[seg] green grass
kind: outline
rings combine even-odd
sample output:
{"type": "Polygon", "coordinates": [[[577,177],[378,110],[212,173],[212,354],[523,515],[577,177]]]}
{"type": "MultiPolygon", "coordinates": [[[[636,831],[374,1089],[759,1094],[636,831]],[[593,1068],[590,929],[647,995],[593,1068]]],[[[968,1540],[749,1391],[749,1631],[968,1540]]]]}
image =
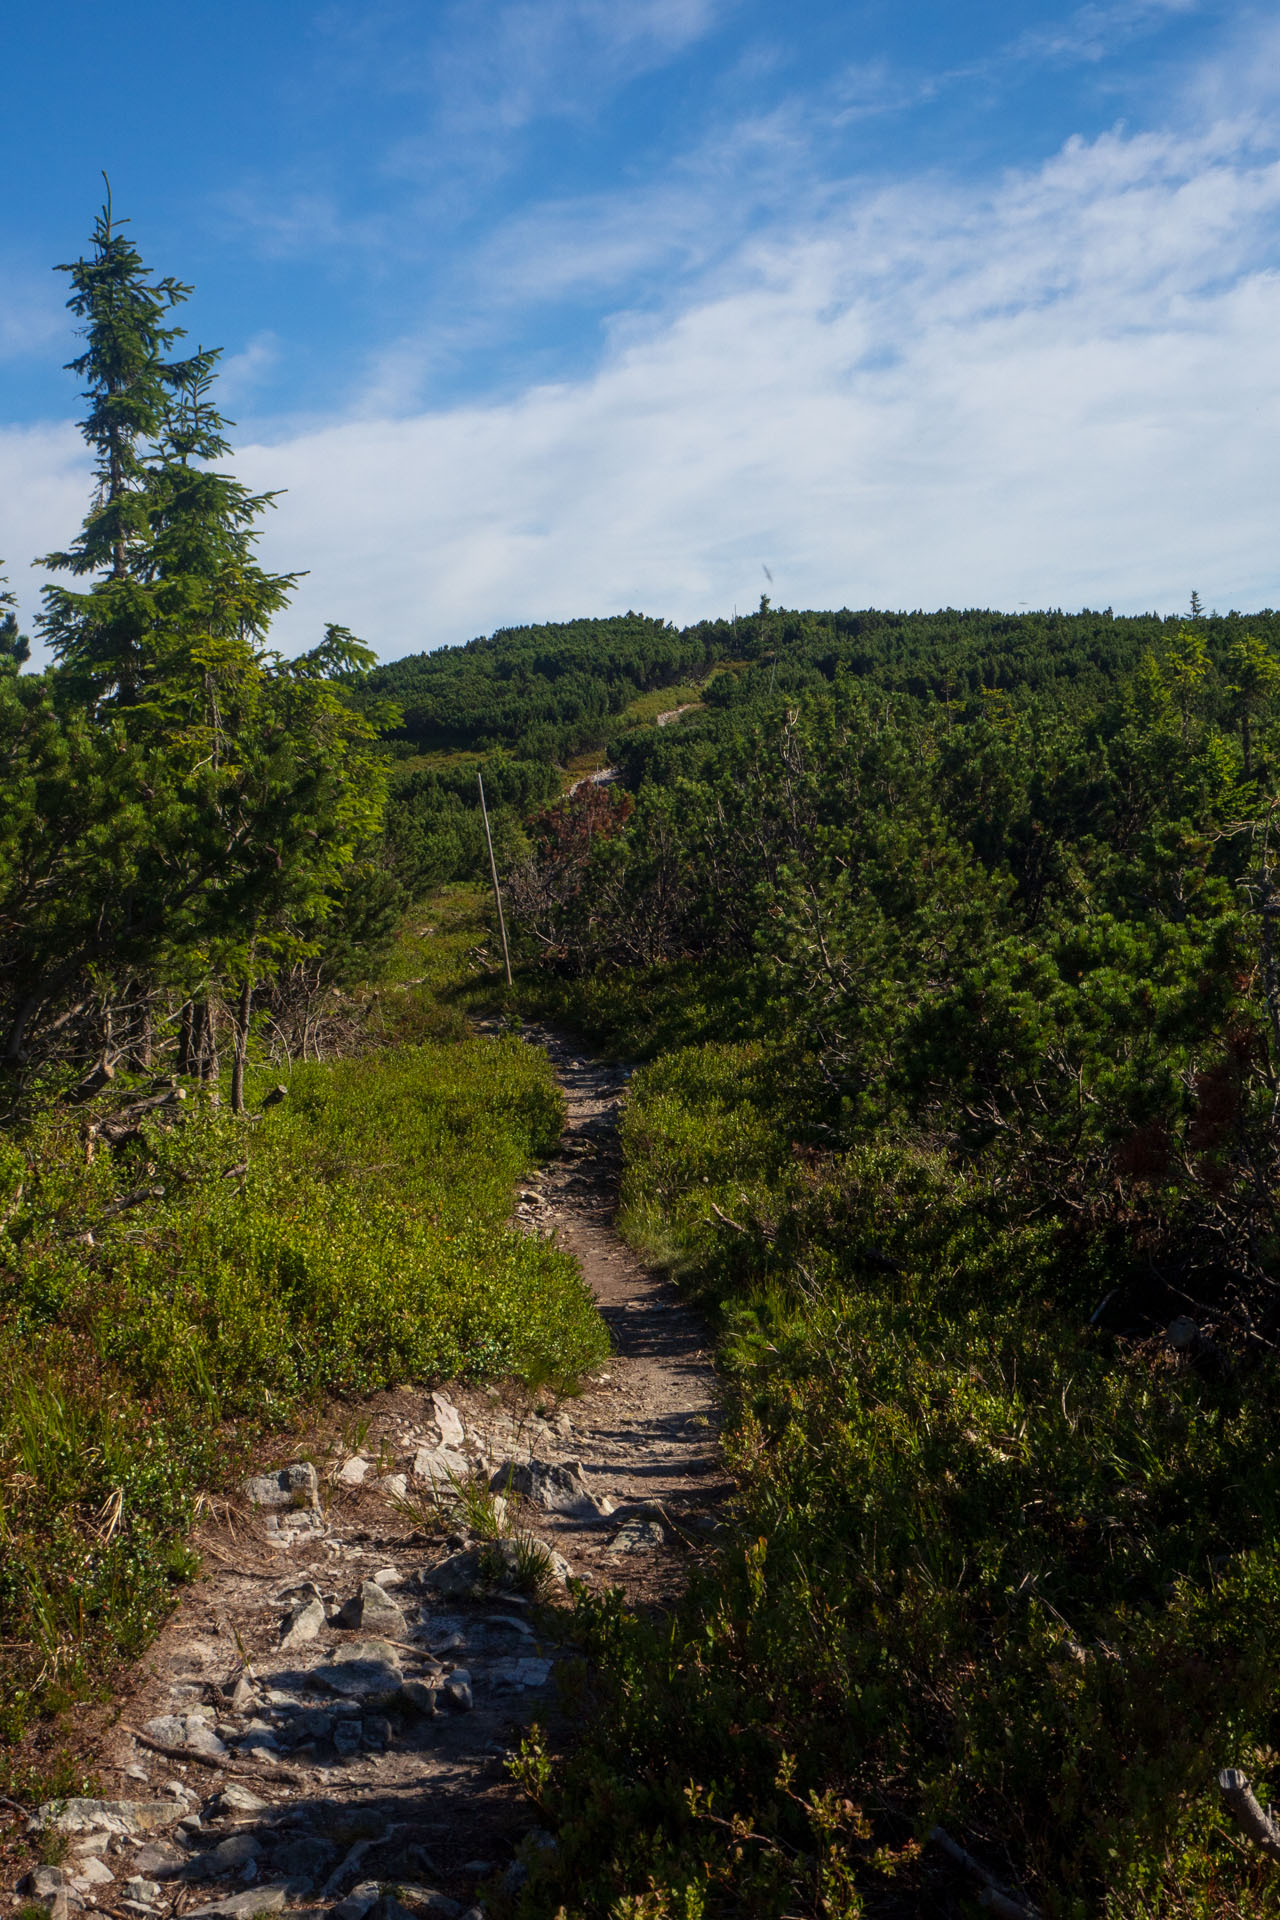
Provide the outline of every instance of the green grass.
{"type": "Polygon", "coordinates": [[[615,1603],[583,1602],[582,1630],[604,1674],[603,1703],[579,1753],[555,1766],[533,1741],[521,1772],[560,1839],[524,1896],[523,1915],[678,1917],[962,1913],[965,1888],[923,1839],[937,1821],[1055,1920],[1280,1915],[1278,1876],[1229,1829],[1213,1782],[1220,1766],[1244,1767],[1264,1798],[1280,1784],[1280,1486],[1274,1465],[1280,1386],[1271,1365],[1215,1378],[1086,1326],[1097,1270],[1045,1227],[1010,1222],[998,1194],[955,1173],[929,1144],[900,1138],[826,1156],[795,1147],[781,1124],[769,1056],[750,1046],[701,1046],[662,1058],[635,1078],[625,1124],[624,1224],[643,1251],[696,1280],[719,1326],[728,1458],[739,1488],[732,1540],[673,1621],[631,1620],[615,1603]]]}
{"type": "MultiPolygon", "coordinates": [[[[562,1103],[544,1056],[509,1039],[409,1041],[336,1065],[250,1071],[249,1105],[267,1085],[287,1079],[289,1098],[256,1118],[214,1110],[197,1087],[172,1126],[150,1117],[130,1147],[86,1154],[83,1110],[52,1115],[0,1141],[0,1363],[8,1388],[0,1412],[0,1628],[7,1654],[0,1686],[0,1742],[16,1740],[36,1713],[82,1693],[94,1666],[145,1645],[193,1565],[184,1541],[200,1491],[237,1475],[248,1438],[323,1404],[405,1382],[513,1376],[533,1386],[570,1384],[607,1351],[607,1337],[575,1264],[563,1252],[507,1226],[513,1185],[558,1139],[562,1103]]],[[[462,977],[458,959],[474,935],[474,901],[447,899],[435,982],[397,997],[395,1019],[428,1026],[436,989],[462,977]]]]}

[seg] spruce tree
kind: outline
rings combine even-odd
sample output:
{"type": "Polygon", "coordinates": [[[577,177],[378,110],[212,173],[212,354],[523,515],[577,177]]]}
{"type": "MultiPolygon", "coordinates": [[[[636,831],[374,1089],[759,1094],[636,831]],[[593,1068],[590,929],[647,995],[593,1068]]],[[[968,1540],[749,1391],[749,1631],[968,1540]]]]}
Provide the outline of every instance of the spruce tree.
{"type": "Polygon", "coordinates": [[[15,609],[16,597],[5,585],[4,576],[0,574],[0,672],[15,672],[29,658],[30,650],[26,638],[19,630],[15,609]]]}
{"type": "Polygon", "coordinates": [[[95,495],[78,537],[67,550],[45,555],[43,565],[81,577],[98,575],[87,593],[52,585],[45,589],[39,624],[57,660],[90,699],[131,703],[146,674],[153,609],[138,580],[134,562],[149,540],[154,451],[173,394],[191,381],[198,361],[165,358],[184,332],[168,320],[192,289],[172,278],[153,279],[132,240],[113,216],[108,183],[108,197],[94,224],[92,255],[58,267],[72,278],[69,308],[83,324],[86,349],[67,368],[83,379],[89,410],[80,430],[95,454],[95,495]]]}

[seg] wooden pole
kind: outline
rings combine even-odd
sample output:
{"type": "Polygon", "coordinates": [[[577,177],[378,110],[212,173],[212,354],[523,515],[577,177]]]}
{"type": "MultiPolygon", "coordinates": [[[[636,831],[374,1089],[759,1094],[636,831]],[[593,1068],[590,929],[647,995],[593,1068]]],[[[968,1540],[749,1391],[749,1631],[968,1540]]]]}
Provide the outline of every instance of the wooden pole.
{"type": "Polygon", "coordinates": [[[484,791],[482,775],[477,768],[477,776],[480,800],[502,946],[507,986],[513,985],[507,937],[497,870],[484,791]]]}

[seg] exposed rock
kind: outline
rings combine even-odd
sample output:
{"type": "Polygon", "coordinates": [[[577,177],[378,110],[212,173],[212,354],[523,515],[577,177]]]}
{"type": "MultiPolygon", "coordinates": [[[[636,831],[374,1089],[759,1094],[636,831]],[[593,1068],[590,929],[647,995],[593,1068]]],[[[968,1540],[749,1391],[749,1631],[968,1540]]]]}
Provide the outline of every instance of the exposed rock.
{"type": "Polygon", "coordinates": [[[326,1614],[323,1602],[319,1597],[313,1597],[300,1603],[287,1615],[282,1623],[279,1645],[282,1652],[314,1641],[326,1625],[326,1614]]]}
{"type": "Polygon", "coordinates": [[[218,1814],[248,1814],[266,1810],[270,1804],[249,1788],[237,1782],[230,1782],[212,1801],[210,1810],[218,1814]]]}
{"type": "Polygon", "coordinates": [[[225,1877],[235,1873],[249,1862],[257,1859],[262,1851],[260,1843],[252,1833],[237,1833],[226,1838],[213,1848],[205,1857],[205,1864],[210,1876],[225,1877]]]}
{"type": "Polygon", "coordinates": [[[364,1456],[356,1455],[346,1460],[336,1475],[337,1480],[348,1486],[359,1486],[364,1482],[370,1470],[371,1462],[364,1456]]]}
{"type": "Polygon", "coordinates": [[[331,1844],[315,1836],[304,1835],[293,1839],[276,1849],[272,1857],[273,1874],[285,1876],[294,1892],[303,1892],[321,1880],[334,1855],[334,1849],[331,1844]]]}
{"type": "Polygon", "coordinates": [[[373,1580],[363,1582],[358,1593],[346,1602],[336,1616],[335,1624],[345,1629],[359,1629],[392,1638],[401,1639],[408,1633],[405,1615],[395,1601],[373,1580]]]}
{"type": "Polygon", "coordinates": [[[621,1555],[661,1548],[667,1544],[667,1531],[659,1520],[641,1515],[626,1521],[614,1536],[606,1550],[611,1555],[621,1555]]]}
{"type": "Polygon", "coordinates": [[[465,1435],[463,1424],[456,1407],[442,1393],[434,1392],[430,1396],[434,1422],[440,1434],[440,1442],[443,1447],[459,1449],[464,1445],[465,1435]]]}
{"type": "Polygon", "coordinates": [[[332,1735],[333,1746],[339,1757],[350,1758],[359,1752],[363,1743],[363,1729],[361,1721],[352,1719],[343,1720],[339,1719],[334,1724],[332,1735]]]}
{"type": "Polygon", "coordinates": [[[473,1692],[470,1673],[465,1669],[460,1668],[455,1670],[446,1677],[442,1691],[445,1699],[450,1706],[459,1711],[471,1711],[474,1705],[473,1692]]]}
{"type": "Polygon", "coordinates": [[[402,1500],[406,1498],[408,1489],[408,1476],[403,1473],[392,1473],[381,1478],[378,1483],[380,1487],[389,1499],[402,1500]]]}
{"type": "Polygon", "coordinates": [[[226,1756],[228,1752],[226,1745],[211,1728],[200,1722],[188,1717],[186,1723],[186,1737],[183,1743],[189,1750],[214,1758],[221,1758],[226,1756]]]}
{"type": "Polygon", "coordinates": [[[438,1689],[418,1679],[412,1679],[404,1682],[400,1696],[401,1703],[412,1712],[424,1717],[433,1717],[438,1711],[438,1689]]]}
{"type": "Polygon", "coordinates": [[[436,1890],[422,1886],[401,1884],[398,1889],[401,1901],[413,1915],[428,1915],[437,1916],[439,1920],[453,1920],[462,1913],[461,1903],[436,1890]]]}
{"type": "Polygon", "coordinates": [[[181,1814],[181,1807],[173,1801],[107,1801],[84,1798],[70,1798],[48,1802],[37,1809],[30,1823],[30,1829],[36,1831],[52,1828],[68,1834],[98,1831],[121,1836],[135,1837],[174,1826],[181,1814]]]}
{"type": "Polygon", "coordinates": [[[94,1855],[89,1855],[82,1862],[78,1863],[76,1871],[72,1874],[71,1884],[82,1892],[89,1892],[98,1887],[111,1883],[114,1878],[111,1870],[102,1859],[94,1855]]]}
{"type": "Polygon", "coordinates": [[[365,1745],[375,1751],[385,1751],[390,1744],[392,1732],[390,1721],[383,1715],[366,1716],[363,1722],[363,1739],[365,1745]]]}
{"type": "Polygon", "coordinates": [[[238,1677],[231,1699],[232,1711],[239,1713],[247,1712],[254,1705],[256,1696],[252,1685],[246,1675],[242,1674],[238,1677]]]}
{"type": "Polygon", "coordinates": [[[310,1462],[300,1462],[264,1475],[249,1478],[244,1484],[244,1494],[252,1505],[274,1509],[299,1509],[316,1508],[319,1504],[319,1483],[316,1468],[310,1462]]]}
{"type": "Polygon", "coordinates": [[[380,1890],[378,1882],[364,1882],[353,1889],[330,1910],[329,1920],[364,1920],[379,1900],[380,1890]]]}
{"type": "Polygon", "coordinates": [[[172,1715],[156,1716],[145,1723],[143,1731],[152,1739],[164,1745],[180,1747],[186,1744],[186,1727],[181,1717],[172,1715]]]}
{"type": "Polygon", "coordinates": [[[268,1515],[264,1526],[268,1536],[278,1544],[288,1548],[305,1541],[323,1536],[327,1529],[327,1524],[320,1510],[303,1509],[268,1515]]]}
{"type": "Polygon", "coordinates": [[[413,1463],[413,1474],[416,1479],[426,1481],[438,1492],[446,1493],[456,1485],[463,1483],[472,1477],[473,1469],[472,1462],[463,1454],[444,1447],[421,1447],[416,1452],[413,1463]]]}
{"type": "Polygon", "coordinates": [[[17,1889],[19,1893],[30,1898],[43,1900],[54,1895],[67,1884],[67,1877],[62,1868],[53,1865],[37,1866],[19,1882],[17,1889]]]}
{"type": "Polygon", "coordinates": [[[162,1880],[174,1878],[186,1868],[189,1863],[187,1855],[174,1846],[150,1844],[138,1850],[133,1862],[136,1872],[151,1879],[162,1880]]]}
{"type": "Polygon", "coordinates": [[[527,1463],[509,1460],[498,1467],[489,1483],[494,1493],[514,1493],[547,1511],[587,1520],[603,1517],[613,1509],[589,1490],[580,1463],[559,1464],[533,1458],[527,1463]]]}
{"type": "Polygon", "coordinates": [[[252,1888],[189,1911],[184,1920],[252,1920],[257,1913],[277,1911],[284,1906],[288,1893],[287,1885],[276,1884],[252,1888]]]}
{"type": "Polygon", "coordinates": [[[471,1596],[486,1584],[485,1565],[480,1549],[472,1548],[456,1552],[424,1575],[424,1581],[447,1598],[463,1598],[471,1596]]]}

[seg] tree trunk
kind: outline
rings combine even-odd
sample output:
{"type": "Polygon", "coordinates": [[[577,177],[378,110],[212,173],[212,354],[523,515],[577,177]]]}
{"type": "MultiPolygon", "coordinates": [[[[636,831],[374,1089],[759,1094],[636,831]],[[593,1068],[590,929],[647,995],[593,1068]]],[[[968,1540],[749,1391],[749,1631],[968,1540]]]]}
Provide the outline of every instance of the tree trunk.
{"type": "Polygon", "coordinates": [[[193,1045],[195,1030],[195,1003],[187,999],[181,1008],[178,1046],[177,1071],[179,1075],[188,1075],[193,1071],[193,1045]]]}
{"type": "Polygon", "coordinates": [[[234,1113],[241,1114],[244,1110],[244,1076],[253,990],[251,977],[247,972],[241,991],[236,1027],[235,1046],[231,1087],[231,1106],[234,1113]]]}

